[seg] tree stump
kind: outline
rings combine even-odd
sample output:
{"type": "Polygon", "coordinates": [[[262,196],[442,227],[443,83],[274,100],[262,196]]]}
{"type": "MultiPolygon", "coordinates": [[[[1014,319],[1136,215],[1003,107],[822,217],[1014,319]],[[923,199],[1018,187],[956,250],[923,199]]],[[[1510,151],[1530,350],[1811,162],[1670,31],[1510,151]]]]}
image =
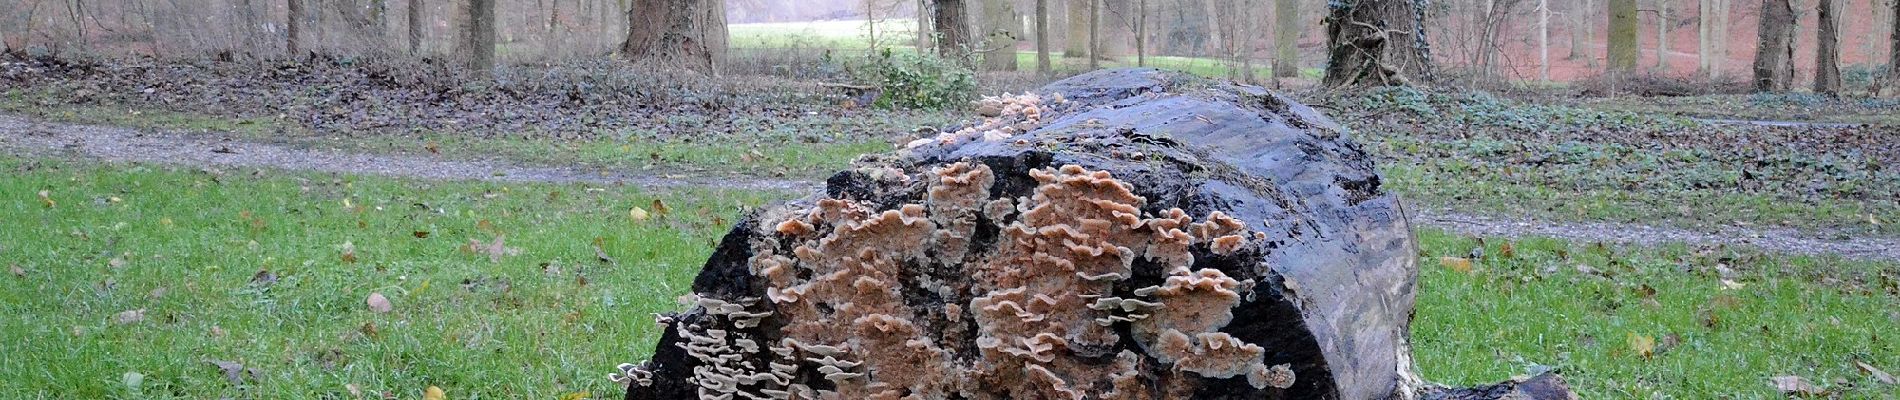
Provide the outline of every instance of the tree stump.
{"type": "Polygon", "coordinates": [[[625,365],[612,378],[629,385],[628,399],[859,399],[1126,399],[1207,398],[1262,399],[1569,398],[1560,378],[1550,376],[1478,389],[1447,389],[1425,384],[1413,374],[1407,339],[1415,289],[1417,249],[1403,207],[1382,186],[1368,155],[1339,126],[1316,111],[1261,88],[1222,83],[1148,69],[1098,71],[1046,86],[1041,94],[985,99],[979,107],[984,121],[916,142],[893,154],[868,156],[828,180],[824,193],[750,214],[721,241],[694,284],[689,311],[656,317],[665,332],[649,362],[625,365]]]}

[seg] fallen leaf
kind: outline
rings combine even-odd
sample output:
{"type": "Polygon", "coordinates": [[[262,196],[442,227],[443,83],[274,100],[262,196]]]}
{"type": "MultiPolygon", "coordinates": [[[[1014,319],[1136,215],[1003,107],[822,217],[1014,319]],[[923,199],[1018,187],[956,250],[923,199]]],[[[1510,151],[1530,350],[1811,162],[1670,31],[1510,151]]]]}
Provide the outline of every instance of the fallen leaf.
{"type": "Polygon", "coordinates": [[[108,267],[115,269],[120,269],[125,267],[129,263],[122,257],[115,257],[107,261],[108,267]]]}
{"type": "Polygon", "coordinates": [[[495,237],[491,242],[485,244],[476,239],[471,239],[466,249],[473,253],[485,255],[494,263],[500,263],[502,256],[519,255],[519,249],[505,247],[505,235],[500,235],[495,237]]]}
{"type": "Polygon", "coordinates": [[[381,293],[373,293],[366,299],[366,304],[371,311],[377,313],[387,313],[393,310],[393,306],[389,300],[381,293]]]}
{"type": "Polygon", "coordinates": [[[136,309],[124,311],[115,315],[114,321],[119,324],[128,324],[140,322],[145,320],[145,315],[146,309],[136,309]]]}
{"type": "Polygon", "coordinates": [[[356,263],[358,259],[355,253],[355,248],[352,242],[347,241],[341,245],[341,260],[345,263],[356,263]]]}
{"type": "Polygon", "coordinates": [[[629,210],[629,217],[635,222],[644,222],[650,217],[647,211],[639,207],[635,206],[629,210]]]}
{"type": "Polygon", "coordinates": [[[416,238],[421,239],[425,239],[430,237],[431,232],[427,231],[413,231],[412,235],[416,238]]]}
{"type": "Polygon", "coordinates": [[[1781,392],[1785,394],[1795,394],[1807,396],[1816,396],[1824,394],[1825,390],[1809,382],[1802,377],[1789,375],[1791,376],[1779,376],[1771,378],[1771,383],[1781,392]]]}
{"type": "Polygon", "coordinates": [[[1653,337],[1641,335],[1631,332],[1628,336],[1628,343],[1631,350],[1646,359],[1653,357],[1656,345],[1656,341],[1653,337]]]}
{"type": "Polygon", "coordinates": [[[121,375],[121,383],[130,388],[137,388],[141,386],[145,376],[141,373],[134,371],[128,371],[121,375]]]}
{"type": "Polygon", "coordinates": [[[560,400],[586,400],[591,398],[591,392],[581,392],[569,393],[560,397],[560,400]]]}
{"type": "Polygon", "coordinates": [[[1747,285],[1726,279],[1722,279],[1720,282],[1723,290],[1739,290],[1745,287],[1747,285]]]}
{"type": "Polygon", "coordinates": [[[11,264],[9,267],[10,273],[19,278],[24,278],[26,274],[26,271],[16,264],[11,264]]]}
{"type": "Polygon", "coordinates": [[[1473,270],[1472,262],[1469,258],[1452,257],[1440,257],[1441,265],[1456,272],[1465,273],[1470,274],[1473,270]]]}
{"type": "Polygon", "coordinates": [[[1499,256],[1507,259],[1515,257],[1515,251],[1513,243],[1508,241],[1503,243],[1500,247],[1499,252],[1499,256]]]}
{"type": "Polygon", "coordinates": [[[426,388],[424,393],[423,400],[444,400],[446,399],[444,390],[436,386],[433,385],[426,388]]]}
{"type": "Polygon", "coordinates": [[[613,257],[609,256],[604,250],[604,238],[596,237],[592,244],[597,260],[603,263],[609,264],[613,264],[617,261],[613,257]]]}
{"type": "Polygon", "coordinates": [[[220,338],[226,336],[228,334],[225,330],[218,326],[212,326],[209,331],[209,335],[215,338],[220,338]]]}
{"type": "Polygon", "coordinates": [[[266,269],[261,269],[253,275],[250,282],[255,285],[266,286],[276,283],[278,281],[278,277],[273,273],[266,269]]]}
{"type": "Polygon", "coordinates": [[[439,145],[435,142],[431,141],[426,143],[424,147],[429,153],[434,154],[439,154],[439,145]]]}
{"type": "Polygon", "coordinates": [[[670,207],[665,204],[662,200],[657,198],[652,201],[652,208],[654,213],[661,217],[667,217],[670,213],[670,207]]]}
{"type": "Polygon", "coordinates": [[[39,199],[46,208],[51,208],[55,207],[57,203],[52,199],[50,197],[50,190],[40,190],[38,194],[39,199]]]}
{"type": "Polygon", "coordinates": [[[217,360],[212,360],[207,362],[218,368],[223,377],[232,385],[241,385],[259,375],[254,369],[247,368],[237,362],[217,360]]]}
{"type": "Polygon", "coordinates": [[[1856,367],[1864,373],[1869,375],[1877,381],[1889,385],[1893,385],[1900,384],[1900,380],[1896,380],[1894,376],[1863,361],[1857,360],[1855,362],[1856,367]]]}
{"type": "Polygon", "coordinates": [[[361,387],[355,384],[351,383],[345,385],[346,390],[351,394],[352,398],[359,399],[363,398],[363,393],[361,387]]]}

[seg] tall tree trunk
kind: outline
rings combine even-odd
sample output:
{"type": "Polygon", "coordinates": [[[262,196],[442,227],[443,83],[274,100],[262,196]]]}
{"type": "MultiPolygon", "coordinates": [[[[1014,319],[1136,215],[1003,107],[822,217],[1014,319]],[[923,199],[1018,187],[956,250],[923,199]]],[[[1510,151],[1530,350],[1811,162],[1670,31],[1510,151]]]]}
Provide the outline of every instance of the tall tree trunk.
{"type": "Polygon", "coordinates": [[[1591,0],[1572,0],[1570,12],[1568,12],[1571,28],[1569,32],[1570,46],[1570,53],[1567,58],[1572,59],[1584,58],[1589,56],[1584,50],[1588,43],[1594,36],[1593,29],[1594,23],[1590,16],[1595,9],[1591,0]]]}
{"type": "Polygon", "coordinates": [[[1148,11],[1147,0],[1137,0],[1137,8],[1135,12],[1135,41],[1137,61],[1137,66],[1142,67],[1146,67],[1146,56],[1147,50],[1146,46],[1147,28],[1147,22],[1146,20],[1148,11]]]}
{"type": "Polygon", "coordinates": [[[1538,17],[1539,76],[1540,81],[1547,82],[1551,80],[1550,69],[1549,39],[1550,27],[1550,19],[1549,0],[1540,0],[1537,7],[1538,17]]]}
{"type": "Polygon", "coordinates": [[[1633,71],[1637,65],[1640,54],[1637,45],[1638,32],[1636,0],[1607,0],[1609,18],[1608,25],[1609,32],[1606,58],[1609,70],[1612,74],[1633,71]]]}
{"type": "Polygon", "coordinates": [[[1714,67],[1710,72],[1711,79],[1720,79],[1723,73],[1722,67],[1728,63],[1731,21],[1732,17],[1732,0],[1714,0],[1717,5],[1715,18],[1716,22],[1714,34],[1714,67]]]}
{"type": "Polygon", "coordinates": [[[303,54],[304,9],[303,0],[287,0],[286,37],[286,54],[293,59],[303,54]]]}
{"type": "Polygon", "coordinates": [[[916,42],[914,45],[918,52],[922,52],[931,47],[933,30],[931,14],[932,12],[930,0],[915,0],[917,25],[915,29],[915,38],[916,42]]]}
{"type": "Polygon", "coordinates": [[[1021,19],[1010,0],[983,0],[982,22],[985,39],[981,47],[983,51],[984,69],[991,71],[1014,71],[1018,69],[1017,47],[1022,37],[1021,19]]]}
{"type": "Polygon", "coordinates": [[[1663,73],[1667,73],[1668,69],[1669,51],[1669,33],[1672,25],[1669,16],[1669,0],[1656,0],[1658,16],[1657,35],[1658,40],[1657,49],[1657,69],[1663,73]]]}
{"type": "Polygon", "coordinates": [[[1088,59],[1088,69],[1092,71],[1100,68],[1100,61],[1102,48],[1100,34],[1100,29],[1102,0],[1088,0],[1088,36],[1089,40],[1088,59]]]}
{"type": "Polygon", "coordinates": [[[621,56],[633,61],[659,64],[706,73],[716,73],[726,62],[728,38],[725,13],[724,0],[634,0],[628,16],[627,36],[621,47],[621,56]]]}
{"type": "Polygon", "coordinates": [[[971,44],[971,29],[968,8],[963,0],[935,0],[933,22],[938,38],[938,51],[940,55],[949,58],[964,60],[971,44]]]}
{"type": "Polygon", "coordinates": [[[1076,58],[1089,56],[1090,44],[1089,38],[1090,32],[1090,13],[1091,3],[1097,0],[1066,0],[1066,20],[1067,25],[1064,56],[1070,58],[1076,58]]]}
{"type": "Polygon", "coordinates": [[[422,48],[424,37],[424,30],[426,23],[424,20],[425,0],[409,0],[408,7],[406,11],[407,21],[407,28],[408,51],[410,55],[419,55],[422,48]]]}
{"type": "Polygon", "coordinates": [[[1714,0],[1698,0],[1698,24],[1697,43],[1698,64],[1697,71],[1701,75],[1713,78],[1711,70],[1714,66],[1713,50],[1714,20],[1714,0]]]}
{"type": "Polygon", "coordinates": [[[1415,80],[1431,81],[1432,68],[1428,45],[1423,27],[1423,10],[1416,8],[1414,0],[1356,0],[1358,1],[1333,1],[1326,23],[1329,60],[1323,84],[1329,87],[1364,85],[1408,85],[1415,80]]]}
{"type": "Polygon", "coordinates": [[[1756,91],[1763,92],[1785,91],[1789,89],[1793,74],[1793,50],[1796,18],[1790,0],[1763,0],[1759,33],[1759,45],[1753,65],[1753,86],[1756,91]]]}
{"type": "Polygon", "coordinates": [[[1819,0],[1817,10],[1818,21],[1815,77],[1812,89],[1817,93],[1832,96],[1838,96],[1842,88],[1842,78],[1839,66],[1839,14],[1838,3],[1833,0],[1819,0]]]}
{"type": "Polygon", "coordinates": [[[1891,23],[1889,46],[1888,76],[1891,83],[1900,84],[1900,1],[1894,1],[1892,4],[1892,12],[1888,21],[1891,23]]]}
{"type": "Polygon", "coordinates": [[[497,0],[468,0],[464,15],[465,21],[461,51],[465,52],[466,67],[477,77],[484,78],[491,76],[495,61],[496,29],[496,17],[495,8],[497,0]]]}
{"type": "Polygon", "coordinates": [[[1274,40],[1275,56],[1272,64],[1273,78],[1297,78],[1299,74],[1299,63],[1298,40],[1303,28],[1300,16],[1300,0],[1275,0],[1274,40]]]}
{"type": "Polygon", "coordinates": [[[1050,40],[1048,32],[1048,0],[1035,0],[1035,13],[1034,20],[1037,51],[1036,60],[1038,73],[1045,76],[1051,73],[1052,69],[1050,53],[1050,40]]]}

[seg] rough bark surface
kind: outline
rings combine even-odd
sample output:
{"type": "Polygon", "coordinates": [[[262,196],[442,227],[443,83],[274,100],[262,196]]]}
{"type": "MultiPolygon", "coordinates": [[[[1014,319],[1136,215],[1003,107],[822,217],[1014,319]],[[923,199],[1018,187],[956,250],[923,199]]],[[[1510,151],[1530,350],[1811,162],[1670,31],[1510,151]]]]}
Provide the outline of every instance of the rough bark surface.
{"type": "Polygon", "coordinates": [[[1616,73],[1633,71],[1637,66],[1640,55],[1637,42],[1638,38],[1638,13],[1636,0],[1609,0],[1607,4],[1609,17],[1608,28],[1609,33],[1606,59],[1610,71],[1616,73]]]}
{"type": "Polygon", "coordinates": [[[1507,382],[1504,390],[1435,388],[1415,379],[1406,341],[1414,297],[1417,250],[1402,206],[1383,189],[1367,154],[1322,114],[1269,91],[1147,69],[1096,71],[1046,86],[1046,95],[985,103],[986,120],[892,154],[868,157],[829,179],[824,193],[750,214],[721,241],[694,284],[689,311],[656,317],[664,333],[649,362],[624,366],[614,379],[631,384],[626,399],[739,398],[827,398],[1009,399],[1080,398],[1389,399],[1481,394],[1567,400],[1569,392],[1517,390],[1524,382],[1507,382]]]}
{"type": "Polygon", "coordinates": [[[1763,0],[1759,29],[1759,44],[1753,67],[1753,88],[1759,92],[1776,92],[1789,90],[1794,72],[1793,67],[1796,17],[1790,0],[1763,0]]]}
{"type": "Polygon", "coordinates": [[[424,17],[425,0],[410,0],[407,5],[406,14],[408,52],[412,55],[419,55],[422,48],[424,37],[424,17]]]}
{"type": "Polygon", "coordinates": [[[302,43],[304,19],[305,15],[303,11],[303,0],[286,0],[287,9],[286,30],[286,48],[287,56],[294,58],[300,56],[304,48],[302,43]]]}
{"type": "Polygon", "coordinates": [[[1011,0],[982,0],[982,20],[984,40],[982,45],[983,69],[989,71],[1015,71],[1019,69],[1017,54],[1018,43],[1024,38],[1021,15],[1016,10],[1011,0]]]}
{"type": "Polygon", "coordinates": [[[495,0],[469,0],[465,5],[462,49],[465,53],[466,67],[476,75],[482,77],[490,76],[495,63],[496,25],[495,0]]]}
{"type": "Polygon", "coordinates": [[[726,61],[728,50],[728,37],[724,0],[634,0],[628,16],[628,32],[620,51],[622,56],[631,60],[710,73],[716,72],[726,61]]]}
{"type": "Polygon", "coordinates": [[[1093,0],[1065,0],[1066,33],[1064,43],[1064,56],[1070,58],[1089,57],[1090,42],[1089,41],[1091,20],[1089,11],[1093,0]]]}
{"type": "Polygon", "coordinates": [[[1408,85],[1415,81],[1430,81],[1432,72],[1428,45],[1423,27],[1423,11],[1419,6],[1420,0],[1346,0],[1329,2],[1329,14],[1326,20],[1327,43],[1329,50],[1328,66],[1323,84],[1330,87],[1365,85],[1408,85]]]}
{"type": "Polygon", "coordinates": [[[1839,63],[1840,58],[1839,39],[1839,5],[1836,0],[1819,0],[1817,8],[1817,39],[1815,76],[1812,89],[1817,93],[1832,96],[1839,96],[1843,83],[1839,63]]]}
{"type": "Polygon", "coordinates": [[[1299,62],[1298,39],[1304,28],[1299,15],[1300,0],[1275,0],[1274,19],[1273,23],[1274,35],[1274,58],[1272,64],[1272,76],[1276,78],[1297,78],[1299,74],[1299,62]]]}
{"type": "Polygon", "coordinates": [[[935,0],[933,22],[938,38],[937,42],[939,55],[955,59],[964,60],[971,50],[972,38],[969,8],[964,0],[935,0]]]}

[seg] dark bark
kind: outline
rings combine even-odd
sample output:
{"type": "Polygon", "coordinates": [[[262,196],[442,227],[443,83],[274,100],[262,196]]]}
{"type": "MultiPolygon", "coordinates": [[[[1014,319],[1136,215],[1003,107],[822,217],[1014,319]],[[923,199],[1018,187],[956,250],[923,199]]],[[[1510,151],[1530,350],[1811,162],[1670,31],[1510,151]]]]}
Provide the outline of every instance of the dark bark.
{"type": "Polygon", "coordinates": [[[495,61],[496,27],[495,0],[468,0],[465,9],[461,51],[464,52],[465,67],[477,77],[484,78],[491,76],[495,61]]]}
{"type": "Polygon", "coordinates": [[[286,52],[288,57],[296,58],[303,52],[304,10],[303,0],[286,0],[287,6],[286,31],[286,52]]]}
{"type": "Polygon", "coordinates": [[[1423,10],[1418,7],[1424,0],[1342,0],[1331,2],[1329,14],[1325,22],[1329,52],[1327,69],[1323,84],[1329,87],[1368,85],[1408,85],[1415,81],[1431,81],[1432,75],[1429,46],[1423,27],[1423,10]]]}
{"type": "MultiPolygon", "coordinates": [[[[692,287],[697,307],[657,318],[664,333],[649,362],[625,366],[630,400],[695,398],[700,393],[749,398],[791,394],[801,398],[903,396],[918,398],[1205,398],[1382,400],[1395,398],[1556,400],[1573,398],[1560,380],[1547,376],[1472,389],[1441,388],[1416,380],[1407,343],[1419,256],[1403,206],[1383,188],[1369,155],[1319,112],[1262,88],[1230,85],[1144,68],[1087,73],[1042,88],[1072,100],[1065,104],[1043,103],[1040,121],[1009,140],[936,140],[893,154],[869,158],[829,179],[823,194],[754,212],[718,244],[692,287]],[[1265,378],[1207,372],[1173,355],[1211,342],[1222,339],[1227,352],[1257,351],[1218,362],[1272,367],[1265,378]],[[1164,216],[1230,223],[1193,226],[1161,239],[1164,216]],[[1189,277],[1204,279],[1200,297],[1176,297],[1189,277]],[[1200,332],[1177,342],[1151,342],[1157,325],[1169,326],[1160,336],[1200,332]],[[1077,226],[1095,236],[1075,236],[1077,226]]],[[[1020,115],[989,116],[1022,122],[1020,115]]]]}
{"type": "Polygon", "coordinates": [[[1890,29],[1890,50],[1888,68],[1888,74],[1890,81],[1896,84],[1900,84],[1900,1],[1892,1],[1893,12],[1890,20],[1891,24],[1890,29]]]}
{"type": "Polygon", "coordinates": [[[1796,17],[1790,0],[1763,0],[1761,13],[1757,53],[1753,65],[1753,88],[1759,92],[1777,92],[1789,90],[1794,72],[1793,66],[1796,17]]]}
{"type": "Polygon", "coordinates": [[[634,61],[687,69],[707,73],[715,73],[726,62],[728,39],[724,0],[634,0],[629,14],[627,36],[621,48],[622,56],[634,61]]]}
{"type": "Polygon", "coordinates": [[[1839,62],[1839,55],[1838,12],[1834,0],[1819,0],[1817,11],[1818,21],[1816,59],[1816,68],[1813,89],[1816,93],[1838,97],[1843,85],[1839,62]]]}
{"type": "Polygon", "coordinates": [[[938,37],[937,44],[938,53],[943,57],[961,60],[966,59],[971,49],[972,40],[970,19],[968,7],[964,0],[935,0],[933,11],[933,24],[938,37]]]}
{"type": "Polygon", "coordinates": [[[424,29],[426,25],[424,18],[425,0],[409,0],[406,12],[407,18],[407,30],[408,52],[412,55],[416,55],[420,54],[424,38],[424,29]]]}

